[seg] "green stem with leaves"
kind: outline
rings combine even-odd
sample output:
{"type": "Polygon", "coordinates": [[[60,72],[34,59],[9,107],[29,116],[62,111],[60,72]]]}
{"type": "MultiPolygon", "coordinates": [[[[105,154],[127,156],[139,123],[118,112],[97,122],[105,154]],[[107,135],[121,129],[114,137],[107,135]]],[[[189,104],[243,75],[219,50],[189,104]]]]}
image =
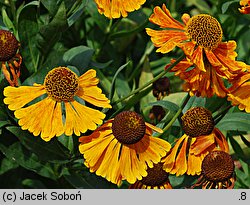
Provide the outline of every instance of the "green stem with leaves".
{"type": "Polygon", "coordinates": [[[165,133],[172,125],[176,120],[182,112],[183,109],[186,105],[190,98],[190,96],[188,93],[184,101],[181,106],[171,120],[163,129],[163,133],[160,134],[156,137],[159,137],[165,133]]]}
{"type": "Polygon", "coordinates": [[[117,104],[125,100],[131,96],[141,91],[162,77],[168,72],[182,60],[184,59],[185,55],[184,53],[182,56],[181,56],[172,64],[165,70],[163,71],[151,80],[150,81],[146,83],[142,86],[136,89],[126,96],[122,98],[121,98],[118,100],[111,103],[113,105],[117,104]]]}

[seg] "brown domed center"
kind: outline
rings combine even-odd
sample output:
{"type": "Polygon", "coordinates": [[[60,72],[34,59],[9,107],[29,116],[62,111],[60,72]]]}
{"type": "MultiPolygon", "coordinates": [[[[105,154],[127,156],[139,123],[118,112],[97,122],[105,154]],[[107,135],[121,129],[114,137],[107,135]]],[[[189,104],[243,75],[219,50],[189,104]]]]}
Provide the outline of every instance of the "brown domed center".
{"type": "Polygon", "coordinates": [[[140,115],[135,112],[131,111],[123,111],[116,116],[112,124],[112,132],[116,139],[120,142],[124,144],[132,144],[136,143],[142,139],[145,133],[146,127],[144,120],[140,115]]]}
{"type": "Polygon", "coordinates": [[[45,78],[44,85],[48,96],[59,102],[64,101],[68,101],[72,100],[78,90],[78,79],[77,75],[68,68],[66,67],[60,67],[52,69],[45,78]]]}
{"type": "Polygon", "coordinates": [[[203,159],[202,166],[202,173],[205,178],[210,181],[215,182],[221,182],[230,179],[234,172],[234,164],[233,160],[231,156],[225,152],[221,151],[214,151],[210,153],[203,159]]]}
{"type": "Polygon", "coordinates": [[[4,30],[0,30],[0,61],[7,61],[14,57],[16,54],[19,47],[19,43],[13,34],[9,31],[4,30]]]}
{"type": "Polygon", "coordinates": [[[161,163],[157,163],[159,164],[154,164],[154,167],[152,168],[148,168],[147,171],[148,175],[147,176],[142,178],[141,183],[148,186],[160,186],[162,185],[169,180],[168,177],[169,176],[167,172],[163,170],[162,166],[164,165],[161,163]]]}
{"type": "Polygon", "coordinates": [[[209,15],[205,14],[200,14],[192,17],[188,22],[186,27],[186,31],[191,39],[197,43],[197,45],[203,46],[203,47],[207,49],[212,50],[218,47],[219,44],[222,40],[222,36],[223,34],[221,26],[219,22],[213,17],[209,15]]]}
{"type": "Polygon", "coordinates": [[[202,107],[195,107],[190,109],[182,116],[182,127],[185,133],[186,134],[191,137],[196,137],[204,135],[210,135],[214,128],[214,121],[212,117],[212,115],[210,111],[202,107]]]}

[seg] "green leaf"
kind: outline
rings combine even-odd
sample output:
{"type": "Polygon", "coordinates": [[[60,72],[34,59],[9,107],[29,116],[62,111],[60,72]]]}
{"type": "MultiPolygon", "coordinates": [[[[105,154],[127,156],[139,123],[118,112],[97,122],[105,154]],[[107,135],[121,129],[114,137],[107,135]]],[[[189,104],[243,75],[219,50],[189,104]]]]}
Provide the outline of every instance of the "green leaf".
{"type": "Polygon", "coordinates": [[[104,33],[108,32],[109,24],[109,19],[105,17],[106,16],[100,14],[98,11],[96,3],[93,1],[89,1],[87,5],[87,8],[86,9],[89,14],[91,17],[91,18],[98,26],[104,33]]]}
{"type": "Polygon", "coordinates": [[[22,181],[22,185],[31,189],[44,189],[48,188],[39,180],[31,179],[26,179],[22,181]]]}
{"type": "MultiPolygon", "coordinates": [[[[141,73],[139,80],[139,87],[141,87],[146,83],[152,80],[154,77],[151,71],[150,65],[148,57],[146,57],[144,61],[144,62],[141,73]]],[[[144,116],[148,116],[149,112],[149,110],[147,106],[150,103],[156,101],[156,99],[153,95],[152,92],[149,92],[148,94],[141,99],[140,104],[140,108],[144,116]]]]}
{"type": "Polygon", "coordinates": [[[128,61],[127,63],[118,68],[112,80],[111,85],[109,96],[109,99],[112,100],[114,93],[115,89],[115,85],[116,79],[118,75],[129,63],[128,61]]]}
{"type": "Polygon", "coordinates": [[[14,161],[7,158],[3,158],[1,162],[0,169],[0,175],[1,175],[9,171],[10,170],[17,168],[19,166],[18,164],[13,162],[14,161]]]}
{"type": "Polygon", "coordinates": [[[162,100],[148,104],[150,106],[158,105],[161,106],[167,110],[171,111],[171,112],[175,113],[179,110],[179,106],[176,104],[170,101],[162,100]]]}
{"type": "Polygon", "coordinates": [[[45,60],[49,53],[51,49],[60,38],[63,31],[64,32],[68,27],[66,10],[64,2],[62,2],[59,7],[56,14],[51,21],[46,25],[41,26],[39,32],[37,36],[37,44],[40,51],[43,55],[43,61],[45,60]]]}
{"type": "Polygon", "coordinates": [[[8,130],[16,136],[25,147],[37,155],[39,159],[46,161],[54,162],[59,163],[63,163],[67,162],[70,158],[69,150],[67,149],[58,142],[57,139],[52,139],[51,141],[47,142],[43,141],[39,136],[36,137],[29,133],[29,132],[21,130],[21,128],[12,126],[14,127],[7,127],[6,129],[8,130]]]}
{"type": "Polygon", "coordinates": [[[8,15],[4,8],[2,8],[2,14],[3,22],[9,30],[13,30],[14,32],[15,35],[16,33],[15,27],[13,23],[8,16],[8,15]]]}
{"type": "Polygon", "coordinates": [[[21,48],[20,48],[24,63],[29,72],[32,73],[36,71],[37,70],[40,53],[37,47],[37,36],[36,36],[39,31],[39,29],[36,16],[36,10],[33,5],[28,7],[24,7],[20,13],[18,23],[18,29],[19,37],[21,44],[21,48]]]}
{"type": "Polygon", "coordinates": [[[222,8],[222,11],[223,14],[226,13],[230,6],[234,4],[232,3],[236,3],[237,1],[238,8],[240,6],[239,4],[238,6],[239,2],[238,0],[233,0],[231,1],[226,2],[222,5],[221,10],[222,8]]]}
{"type": "Polygon", "coordinates": [[[205,107],[206,99],[207,98],[192,96],[194,97],[191,97],[186,105],[183,110],[183,112],[187,112],[186,111],[193,107],[205,107]]]}
{"type": "Polygon", "coordinates": [[[87,67],[88,68],[91,61],[92,55],[93,57],[94,50],[88,47],[84,46],[78,46],[73,48],[72,48],[67,51],[63,56],[63,60],[65,65],[71,65],[76,67],[83,72],[84,70],[85,72],[87,67]]]}
{"type": "MultiPolygon", "coordinates": [[[[92,189],[96,189],[100,188],[105,189],[111,188],[109,189],[117,188],[117,186],[109,182],[105,179],[96,175],[93,173],[89,173],[89,171],[82,171],[82,173],[80,174],[71,170],[69,170],[65,168],[63,171],[63,177],[75,188],[80,189],[85,188],[92,189]]],[[[84,166],[83,163],[82,166],[84,166]]]]}
{"type": "Polygon", "coordinates": [[[56,180],[55,179],[58,177],[56,176],[54,171],[52,168],[49,163],[39,161],[38,157],[34,154],[30,152],[21,145],[20,142],[17,142],[8,147],[6,147],[2,144],[0,144],[0,149],[3,154],[10,160],[25,168],[38,174],[45,177],[56,180]]]}
{"type": "Polygon", "coordinates": [[[241,159],[245,159],[246,158],[244,153],[241,147],[235,139],[231,136],[230,135],[229,140],[231,145],[233,149],[236,156],[241,159]]]}
{"type": "Polygon", "coordinates": [[[248,113],[240,112],[236,112],[234,113],[227,113],[216,126],[218,128],[221,130],[225,130],[227,131],[231,130],[238,131],[250,131],[250,114],[248,113]]]}

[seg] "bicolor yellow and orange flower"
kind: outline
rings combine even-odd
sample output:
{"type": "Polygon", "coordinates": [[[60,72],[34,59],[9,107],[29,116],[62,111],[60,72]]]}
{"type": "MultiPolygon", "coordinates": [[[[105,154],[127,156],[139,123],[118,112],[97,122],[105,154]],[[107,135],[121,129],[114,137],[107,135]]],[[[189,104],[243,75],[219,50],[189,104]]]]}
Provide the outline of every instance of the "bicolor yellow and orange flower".
{"type": "Polygon", "coordinates": [[[18,42],[16,38],[10,31],[4,30],[0,30],[0,58],[1,68],[4,75],[6,79],[12,87],[13,86],[18,86],[18,80],[20,76],[20,69],[22,61],[22,58],[19,52],[20,43],[18,42]]]}
{"type": "Polygon", "coordinates": [[[35,84],[32,86],[27,86],[13,87],[9,86],[4,89],[4,102],[10,110],[14,111],[15,117],[19,120],[18,123],[23,130],[29,130],[35,136],[41,135],[42,140],[48,141],[55,136],[59,136],[63,134],[70,136],[74,133],[79,136],[82,133],[84,133],[88,130],[95,130],[98,125],[102,124],[105,114],[98,110],[88,107],[79,102],[85,101],[98,107],[111,108],[110,102],[97,86],[99,81],[96,77],[96,70],[91,69],[79,77],[67,67],[57,67],[48,72],[46,76],[43,84],[35,84]]]}
{"type": "Polygon", "coordinates": [[[157,164],[167,153],[170,150],[171,146],[167,141],[152,136],[153,131],[162,132],[162,130],[150,124],[145,122],[141,116],[135,112],[131,111],[124,111],[117,115],[116,115],[114,119],[109,120],[97,129],[89,136],[84,136],[79,139],[80,144],[79,147],[80,153],[83,154],[85,165],[89,168],[90,172],[95,172],[98,176],[102,176],[114,184],[121,185],[122,180],[127,180],[130,184],[134,184],[138,180],[142,180],[142,178],[147,176],[147,167],[152,168],[154,164],[157,164]]]}
{"type": "Polygon", "coordinates": [[[231,102],[233,106],[239,106],[237,107],[241,110],[245,110],[248,113],[250,113],[250,91],[249,93],[250,87],[250,73],[248,72],[246,72],[243,74],[238,78],[232,81],[232,85],[229,89],[228,97],[227,100],[231,102]]]}
{"type": "Polygon", "coordinates": [[[176,47],[180,47],[184,52],[189,61],[193,63],[199,71],[207,72],[211,68],[215,69],[216,73],[223,78],[228,79],[232,79],[238,76],[242,72],[246,71],[246,67],[245,63],[234,60],[238,54],[234,51],[236,47],[236,42],[234,41],[222,42],[223,32],[220,23],[213,17],[207,14],[199,14],[191,17],[187,14],[182,14],[182,23],[174,19],[164,4],[161,9],[159,6],[154,8],[154,13],[149,17],[149,21],[161,27],[160,31],[149,28],[145,28],[147,33],[156,47],[158,47],[157,52],[166,53],[170,52],[176,47]]]}
{"type": "Polygon", "coordinates": [[[219,129],[215,128],[213,119],[210,111],[202,107],[195,107],[188,110],[182,117],[182,127],[185,134],[175,142],[175,144],[168,153],[166,157],[163,158],[163,169],[167,172],[171,174],[175,174],[177,176],[185,174],[192,175],[199,175],[201,172],[201,167],[202,161],[206,155],[212,151],[217,150],[221,150],[226,152],[230,151],[229,150],[228,144],[226,139],[219,129]]]}
{"type": "Polygon", "coordinates": [[[109,18],[114,18],[127,17],[128,13],[128,12],[132,12],[136,10],[140,9],[141,5],[142,5],[147,1],[145,0],[95,0],[96,3],[98,8],[99,13],[104,15],[109,18]]]}
{"type": "Polygon", "coordinates": [[[250,12],[250,1],[248,0],[241,0],[240,2],[241,8],[239,8],[239,11],[243,14],[249,14],[250,12]]]}

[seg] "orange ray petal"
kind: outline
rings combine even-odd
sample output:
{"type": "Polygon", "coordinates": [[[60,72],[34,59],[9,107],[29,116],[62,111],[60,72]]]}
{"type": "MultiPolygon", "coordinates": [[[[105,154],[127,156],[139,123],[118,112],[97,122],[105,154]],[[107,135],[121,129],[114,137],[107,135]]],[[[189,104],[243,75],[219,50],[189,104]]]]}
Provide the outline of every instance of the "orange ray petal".
{"type": "Polygon", "coordinates": [[[190,150],[191,154],[198,155],[199,155],[206,150],[206,149],[214,144],[215,144],[214,134],[212,132],[210,135],[206,135],[197,137],[195,142],[191,145],[190,150]]]}
{"type": "Polygon", "coordinates": [[[176,176],[183,175],[187,170],[187,149],[188,139],[190,138],[186,137],[184,140],[182,145],[176,158],[175,164],[173,168],[169,173],[172,174],[176,174],[176,176]]]}
{"type": "Polygon", "coordinates": [[[166,172],[170,172],[173,168],[175,165],[175,163],[177,152],[179,148],[181,143],[187,138],[188,138],[188,136],[184,134],[181,138],[177,140],[176,144],[170,149],[172,150],[170,150],[168,155],[162,159],[163,164],[163,168],[166,172]]]}
{"type": "Polygon", "coordinates": [[[203,60],[203,48],[200,46],[198,46],[195,50],[191,57],[191,60],[195,65],[196,63],[197,69],[198,67],[201,71],[206,72],[206,71],[203,60]]]}
{"type": "Polygon", "coordinates": [[[184,30],[184,25],[179,22],[172,17],[170,11],[166,8],[165,4],[163,4],[162,9],[158,6],[157,5],[154,9],[154,13],[150,16],[149,20],[153,23],[158,25],[162,28],[172,28],[177,29],[184,30]]]}

